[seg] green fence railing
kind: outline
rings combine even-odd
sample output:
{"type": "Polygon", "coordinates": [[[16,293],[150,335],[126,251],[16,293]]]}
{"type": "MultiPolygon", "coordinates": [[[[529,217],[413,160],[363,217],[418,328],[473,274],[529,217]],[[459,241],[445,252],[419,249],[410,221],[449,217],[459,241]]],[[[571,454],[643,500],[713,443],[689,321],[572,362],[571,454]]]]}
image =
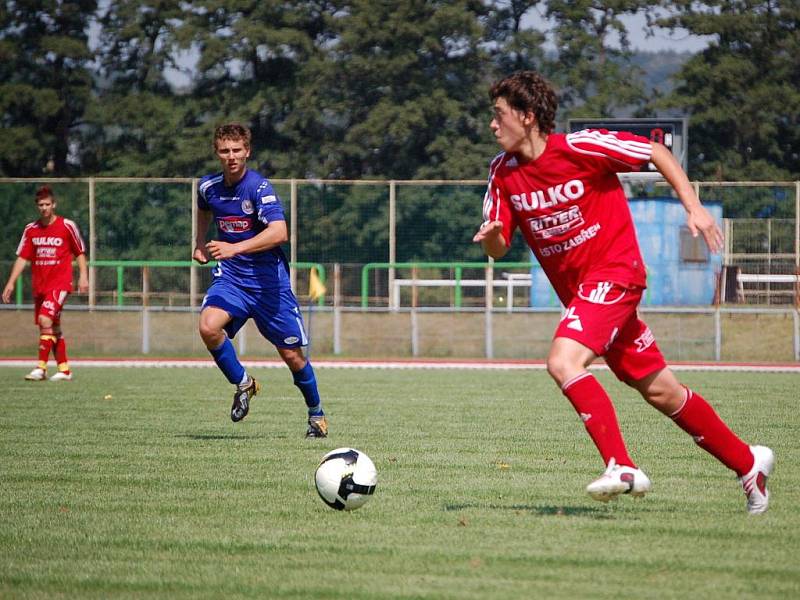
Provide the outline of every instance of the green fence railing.
{"type": "MultiPolygon", "coordinates": [[[[124,294],[125,290],[124,281],[124,275],[125,269],[134,268],[187,268],[194,266],[205,268],[210,268],[216,266],[217,262],[213,260],[203,266],[188,260],[177,261],[149,260],[138,261],[134,260],[98,260],[88,262],[88,267],[116,268],[116,276],[117,306],[124,306],[124,294]]],[[[297,269],[310,269],[315,268],[323,285],[326,281],[326,272],[323,264],[310,262],[291,263],[291,267],[297,269]]],[[[17,280],[15,287],[15,299],[18,306],[23,304],[23,274],[17,280]]],[[[323,306],[325,301],[325,297],[323,293],[317,300],[318,305],[323,306]]]]}

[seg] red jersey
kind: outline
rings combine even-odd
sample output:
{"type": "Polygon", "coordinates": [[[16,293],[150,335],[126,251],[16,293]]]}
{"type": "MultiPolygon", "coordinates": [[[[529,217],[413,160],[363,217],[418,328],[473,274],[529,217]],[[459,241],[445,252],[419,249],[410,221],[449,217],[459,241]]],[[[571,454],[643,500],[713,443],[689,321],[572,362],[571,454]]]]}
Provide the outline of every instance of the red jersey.
{"type": "Polygon", "coordinates": [[[17,251],[18,256],[31,262],[33,295],[40,294],[50,290],[65,290],[72,291],[72,282],[73,278],[72,261],[74,257],[85,253],[85,243],[76,224],[70,220],[57,215],[53,223],[45,226],[38,220],[27,225],[24,230],[17,251]]]}
{"type": "Polygon", "coordinates": [[[565,307],[576,294],[580,283],[586,281],[609,281],[628,287],[646,285],[645,269],[627,200],[616,173],[637,170],[648,163],[651,157],[651,145],[649,139],[626,132],[611,132],[604,130],[584,130],[568,134],[549,134],[543,154],[533,161],[520,163],[514,154],[501,153],[491,163],[487,193],[484,199],[484,219],[502,221],[505,241],[510,245],[514,230],[519,227],[565,307]]]}

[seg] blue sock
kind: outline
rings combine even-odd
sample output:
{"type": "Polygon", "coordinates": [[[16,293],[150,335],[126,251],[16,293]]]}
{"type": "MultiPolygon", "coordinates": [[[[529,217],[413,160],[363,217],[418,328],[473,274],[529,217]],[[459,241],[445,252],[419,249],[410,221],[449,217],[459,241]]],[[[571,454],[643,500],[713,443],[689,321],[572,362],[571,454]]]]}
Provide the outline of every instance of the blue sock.
{"type": "Polygon", "coordinates": [[[296,372],[292,372],[294,383],[301,391],[308,409],[309,416],[320,416],[324,414],[321,404],[314,372],[310,362],[307,362],[303,369],[296,372]]]}
{"type": "Polygon", "coordinates": [[[219,368],[231,384],[238,385],[245,378],[245,369],[238,359],[234,348],[229,338],[226,337],[224,342],[218,347],[210,352],[219,368]]]}

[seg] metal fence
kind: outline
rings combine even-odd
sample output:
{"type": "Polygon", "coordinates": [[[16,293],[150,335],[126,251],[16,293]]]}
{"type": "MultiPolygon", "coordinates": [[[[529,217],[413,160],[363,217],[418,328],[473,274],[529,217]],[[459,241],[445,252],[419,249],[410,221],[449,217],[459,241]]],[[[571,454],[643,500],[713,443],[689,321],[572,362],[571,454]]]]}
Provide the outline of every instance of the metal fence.
{"type": "MultiPolygon", "coordinates": [[[[362,181],[273,179],[273,183],[283,202],[290,228],[289,254],[292,265],[319,264],[332,274],[337,264],[339,301],[345,305],[363,305],[363,268],[369,263],[386,263],[388,268],[374,270],[369,280],[369,306],[392,306],[398,279],[455,280],[459,273],[455,263],[487,261],[471,238],[480,221],[485,181],[362,181]]],[[[90,292],[85,301],[89,306],[117,303],[120,289],[135,303],[142,294],[142,282],[146,280],[148,298],[157,303],[196,306],[208,281],[207,271],[195,265],[152,268],[141,266],[145,261],[190,261],[193,243],[198,179],[188,178],[95,178],[0,179],[0,262],[8,272],[23,225],[36,217],[32,199],[36,185],[51,183],[59,200],[59,212],[77,221],[87,239],[90,264],[90,292]],[[104,266],[104,261],[131,261],[120,277],[119,267],[104,266]]],[[[797,300],[797,278],[800,264],[800,182],[694,182],[695,187],[703,202],[720,202],[736,213],[757,211],[764,218],[733,218],[723,211],[726,240],[723,263],[738,274],[723,301],[763,305],[795,305],[797,300]]],[[[629,195],[640,197],[672,195],[670,187],[656,179],[625,178],[629,195]]],[[[423,304],[455,306],[455,289],[402,290],[423,304]]],[[[466,285],[459,296],[464,306],[483,304],[484,290],[466,285]]],[[[529,263],[531,259],[522,239],[516,240],[505,262],[529,263]]],[[[300,297],[307,288],[308,271],[300,267],[292,271],[293,285],[300,297]]],[[[524,275],[525,268],[497,269],[497,277],[524,275]]],[[[496,303],[508,302],[507,286],[496,285],[496,303]]],[[[461,272],[465,280],[483,279],[483,268],[461,272]]],[[[524,307],[525,286],[517,286],[514,301],[524,307]]],[[[332,305],[332,293],[324,301],[332,305]]]]}
{"type": "MultiPolygon", "coordinates": [[[[511,254],[501,262],[488,261],[470,239],[480,222],[484,181],[315,181],[274,179],[273,183],[284,204],[291,235],[289,250],[294,288],[303,306],[311,306],[307,292],[311,267],[316,268],[328,290],[314,305],[314,338],[318,352],[352,356],[413,356],[542,357],[560,312],[554,295],[549,310],[531,310],[531,258],[521,239],[515,241],[511,254]]],[[[90,269],[90,293],[72,297],[67,309],[79,312],[88,353],[202,353],[195,330],[195,313],[210,278],[209,269],[191,263],[198,179],[184,178],[0,179],[0,268],[8,274],[23,225],[37,218],[32,196],[38,184],[51,184],[59,200],[58,212],[78,222],[88,242],[90,269]],[[116,342],[102,337],[108,328],[116,332],[116,342]]],[[[718,304],[701,307],[654,308],[644,298],[643,309],[654,321],[659,341],[672,360],[798,360],[798,275],[800,268],[800,182],[757,182],[723,183],[695,182],[695,187],[703,202],[733,203],[730,212],[763,214],[762,218],[724,218],[725,246],[718,304]]],[[[669,197],[672,191],[662,181],[626,179],[629,195],[640,197],[669,197]]],[[[15,306],[4,306],[0,316],[2,323],[30,305],[30,287],[20,280],[15,306]]],[[[243,350],[262,350],[245,329],[239,340],[243,350]]],[[[9,324],[0,351],[8,353],[16,347],[9,324]]]]}

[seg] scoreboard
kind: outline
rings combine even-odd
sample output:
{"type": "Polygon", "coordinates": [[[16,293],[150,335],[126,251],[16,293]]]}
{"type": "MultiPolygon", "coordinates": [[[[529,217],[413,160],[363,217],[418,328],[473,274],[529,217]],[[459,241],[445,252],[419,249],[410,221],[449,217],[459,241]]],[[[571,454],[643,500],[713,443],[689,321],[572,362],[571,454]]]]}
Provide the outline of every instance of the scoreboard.
{"type": "MultiPolygon", "coordinates": [[[[645,137],[653,141],[661,143],[671,151],[686,172],[688,172],[688,118],[630,118],[626,119],[606,118],[577,118],[568,120],[568,129],[570,133],[586,129],[606,129],[610,131],[624,131],[645,137]]],[[[649,163],[647,167],[648,171],[657,172],[653,164],[649,163]]]]}

